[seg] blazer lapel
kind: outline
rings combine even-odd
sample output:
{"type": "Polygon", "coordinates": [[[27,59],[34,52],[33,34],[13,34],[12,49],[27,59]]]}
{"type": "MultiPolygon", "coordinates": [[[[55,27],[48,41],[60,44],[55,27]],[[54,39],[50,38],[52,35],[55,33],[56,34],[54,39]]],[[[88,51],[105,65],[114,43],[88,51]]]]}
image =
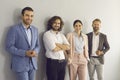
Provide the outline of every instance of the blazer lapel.
{"type": "Polygon", "coordinates": [[[22,24],[20,24],[20,29],[22,33],[20,34],[24,34],[22,35],[26,38],[25,39],[29,45],[30,45],[28,41],[28,38],[26,33],[24,29],[22,24]]]}
{"type": "Polygon", "coordinates": [[[33,27],[31,27],[31,37],[32,35],[31,43],[31,47],[34,43],[35,35],[33,27]]]}
{"type": "Polygon", "coordinates": [[[90,37],[91,45],[93,48],[92,43],[93,45],[93,34],[92,32],[90,37]]]}
{"type": "Polygon", "coordinates": [[[90,54],[91,52],[90,56],[92,53],[93,44],[92,46],[93,42],[93,33],[91,31],[89,42],[90,40],[90,45],[91,46],[90,49],[91,47],[90,51],[91,49],[90,54]]]}

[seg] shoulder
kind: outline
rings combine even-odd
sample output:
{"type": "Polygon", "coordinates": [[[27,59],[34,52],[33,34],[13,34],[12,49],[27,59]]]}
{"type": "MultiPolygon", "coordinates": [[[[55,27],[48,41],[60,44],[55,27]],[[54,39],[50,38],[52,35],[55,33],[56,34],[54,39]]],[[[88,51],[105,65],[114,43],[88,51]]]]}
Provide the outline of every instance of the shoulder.
{"type": "Polygon", "coordinates": [[[107,37],[107,35],[103,33],[100,33],[100,37],[104,38],[105,40],[107,37]]]}
{"type": "Polygon", "coordinates": [[[106,34],[102,33],[99,34],[102,36],[106,36],[106,34]]]}
{"type": "Polygon", "coordinates": [[[14,25],[9,27],[7,34],[9,36],[15,35],[20,32],[20,28],[19,30],[20,26],[19,28],[20,24],[16,24],[14,25]]]}
{"type": "Polygon", "coordinates": [[[73,35],[73,32],[69,32],[69,34],[68,32],[66,36],[70,36],[73,35]]]}
{"type": "Polygon", "coordinates": [[[50,34],[51,33],[49,29],[48,31],[47,31],[43,34],[50,34]]]}
{"type": "Polygon", "coordinates": [[[83,33],[82,32],[82,36],[87,37],[87,35],[83,33]]]}
{"type": "Polygon", "coordinates": [[[38,30],[38,28],[32,25],[31,24],[31,28],[35,30],[38,30]]]}
{"type": "Polygon", "coordinates": [[[88,37],[86,34],[82,33],[83,38],[85,39],[89,38],[88,37]]]}
{"type": "Polygon", "coordinates": [[[19,30],[20,24],[16,24],[12,26],[9,28],[9,31],[15,32],[13,31],[19,30]]]}
{"type": "Polygon", "coordinates": [[[65,36],[64,33],[60,32],[59,33],[60,35],[65,36]]]}
{"type": "Polygon", "coordinates": [[[45,36],[50,35],[50,31],[49,30],[45,32],[44,32],[43,36],[45,36]]]}
{"type": "Polygon", "coordinates": [[[86,34],[87,36],[92,35],[92,32],[86,34]]]}

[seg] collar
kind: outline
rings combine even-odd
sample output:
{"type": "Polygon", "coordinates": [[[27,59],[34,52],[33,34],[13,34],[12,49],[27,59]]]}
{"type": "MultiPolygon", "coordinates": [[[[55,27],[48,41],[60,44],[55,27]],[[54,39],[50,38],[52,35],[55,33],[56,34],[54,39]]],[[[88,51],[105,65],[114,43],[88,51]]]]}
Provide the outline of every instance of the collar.
{"type": "MultiPolygon", "coordinates": [[[[79,36],[78,35],[74,30],[73,33],[75,36],[79,36]]],[[[82,37],[82,31],[80,34],[80,37],[82,37]]]]}
{"type": "MultiPolygon", "coordinates": [[[[54,34],[56,34],[51,28],[50,32],[54,34]]],[[[61,33],[59,32],[59,30],[57,34],[61,33]]]]}
{"type": "Polygon", "coordinates": [[[100,34],[100,33],[99,31],[97,35],[96,35],[94,31],[93,34],[93,35],[97,36],[101,35],[100,34]]]}
{"type": "Polygon", "coordinates": [[[23,28],[27,30],[27,29],[31,29],[31,24],[29,28],[26,28],[26,27],[22,21],[23,28]]]}

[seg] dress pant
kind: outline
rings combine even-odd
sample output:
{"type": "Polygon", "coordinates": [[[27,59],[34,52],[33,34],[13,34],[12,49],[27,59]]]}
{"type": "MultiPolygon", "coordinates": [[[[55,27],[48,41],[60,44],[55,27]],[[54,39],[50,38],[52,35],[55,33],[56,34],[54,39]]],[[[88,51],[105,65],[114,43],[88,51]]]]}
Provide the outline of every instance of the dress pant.
{"type": "Polygon", "coordinates": [[[88,67],[90,80],[95,80],[94,78],[94,74],[96,70],[98,80],[103,80],[103,63],[102,65],[99,61],[99,58],[95,57],[91,57],[90,60],[89,64],[88,62],[88,67]]]}
{"type": "Polygon", "coordinates": [[[33,69],[28,71],[22,72],[16,72],[17,80],[34,80],[34,77],[36,70],[33,69]]]}
{"type": "Polygon", "coordinates": [[[31,59],[30,57],[29,64],[29,69],[25,71],[21,72],[16,72],[17,80],[34,80],[36,78],[34,78],[36,70],[35,69],[33,66],[33,64],[31,59]]]}
{"type": "Polygon", "coordinates": [[[69,68],[70,80],[76,80],[78,74],[78,79],[81,80],[86,80],[86,75],[87,65],[87,61],[83,54],[80,54],[74,53],[74,57],[73,55],[71,64],[69,64],[69,68]]]}
{"type": "Polygon", "coordinates": [[[46,72],[47,76],[47,80],[64,80],[65,76],[66,62],[66,60],[58,60],[47,58],[46,72]]]}

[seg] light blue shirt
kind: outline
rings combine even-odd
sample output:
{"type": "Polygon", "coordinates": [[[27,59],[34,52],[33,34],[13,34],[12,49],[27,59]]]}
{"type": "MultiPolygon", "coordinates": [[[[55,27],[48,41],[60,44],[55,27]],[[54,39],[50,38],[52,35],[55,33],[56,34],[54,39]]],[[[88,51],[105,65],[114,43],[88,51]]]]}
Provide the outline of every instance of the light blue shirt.
{"type": "Polygon", "coordinates": [[[79,53],[79,54],[83,53],[84,49],[84,44],[85,46],[84,40],[81,34],[79,37],[75,32],[74,34],[74,39],[75,49],[75,53],[79,53]]]}
{"type": "Polygon", "coordinates": [[[30,27],[27,29],[23,24],[24,28],[24,29],[28,38],[29,45],[31,45],[32,35],[31,31],[31,27],[30,27]]]}

